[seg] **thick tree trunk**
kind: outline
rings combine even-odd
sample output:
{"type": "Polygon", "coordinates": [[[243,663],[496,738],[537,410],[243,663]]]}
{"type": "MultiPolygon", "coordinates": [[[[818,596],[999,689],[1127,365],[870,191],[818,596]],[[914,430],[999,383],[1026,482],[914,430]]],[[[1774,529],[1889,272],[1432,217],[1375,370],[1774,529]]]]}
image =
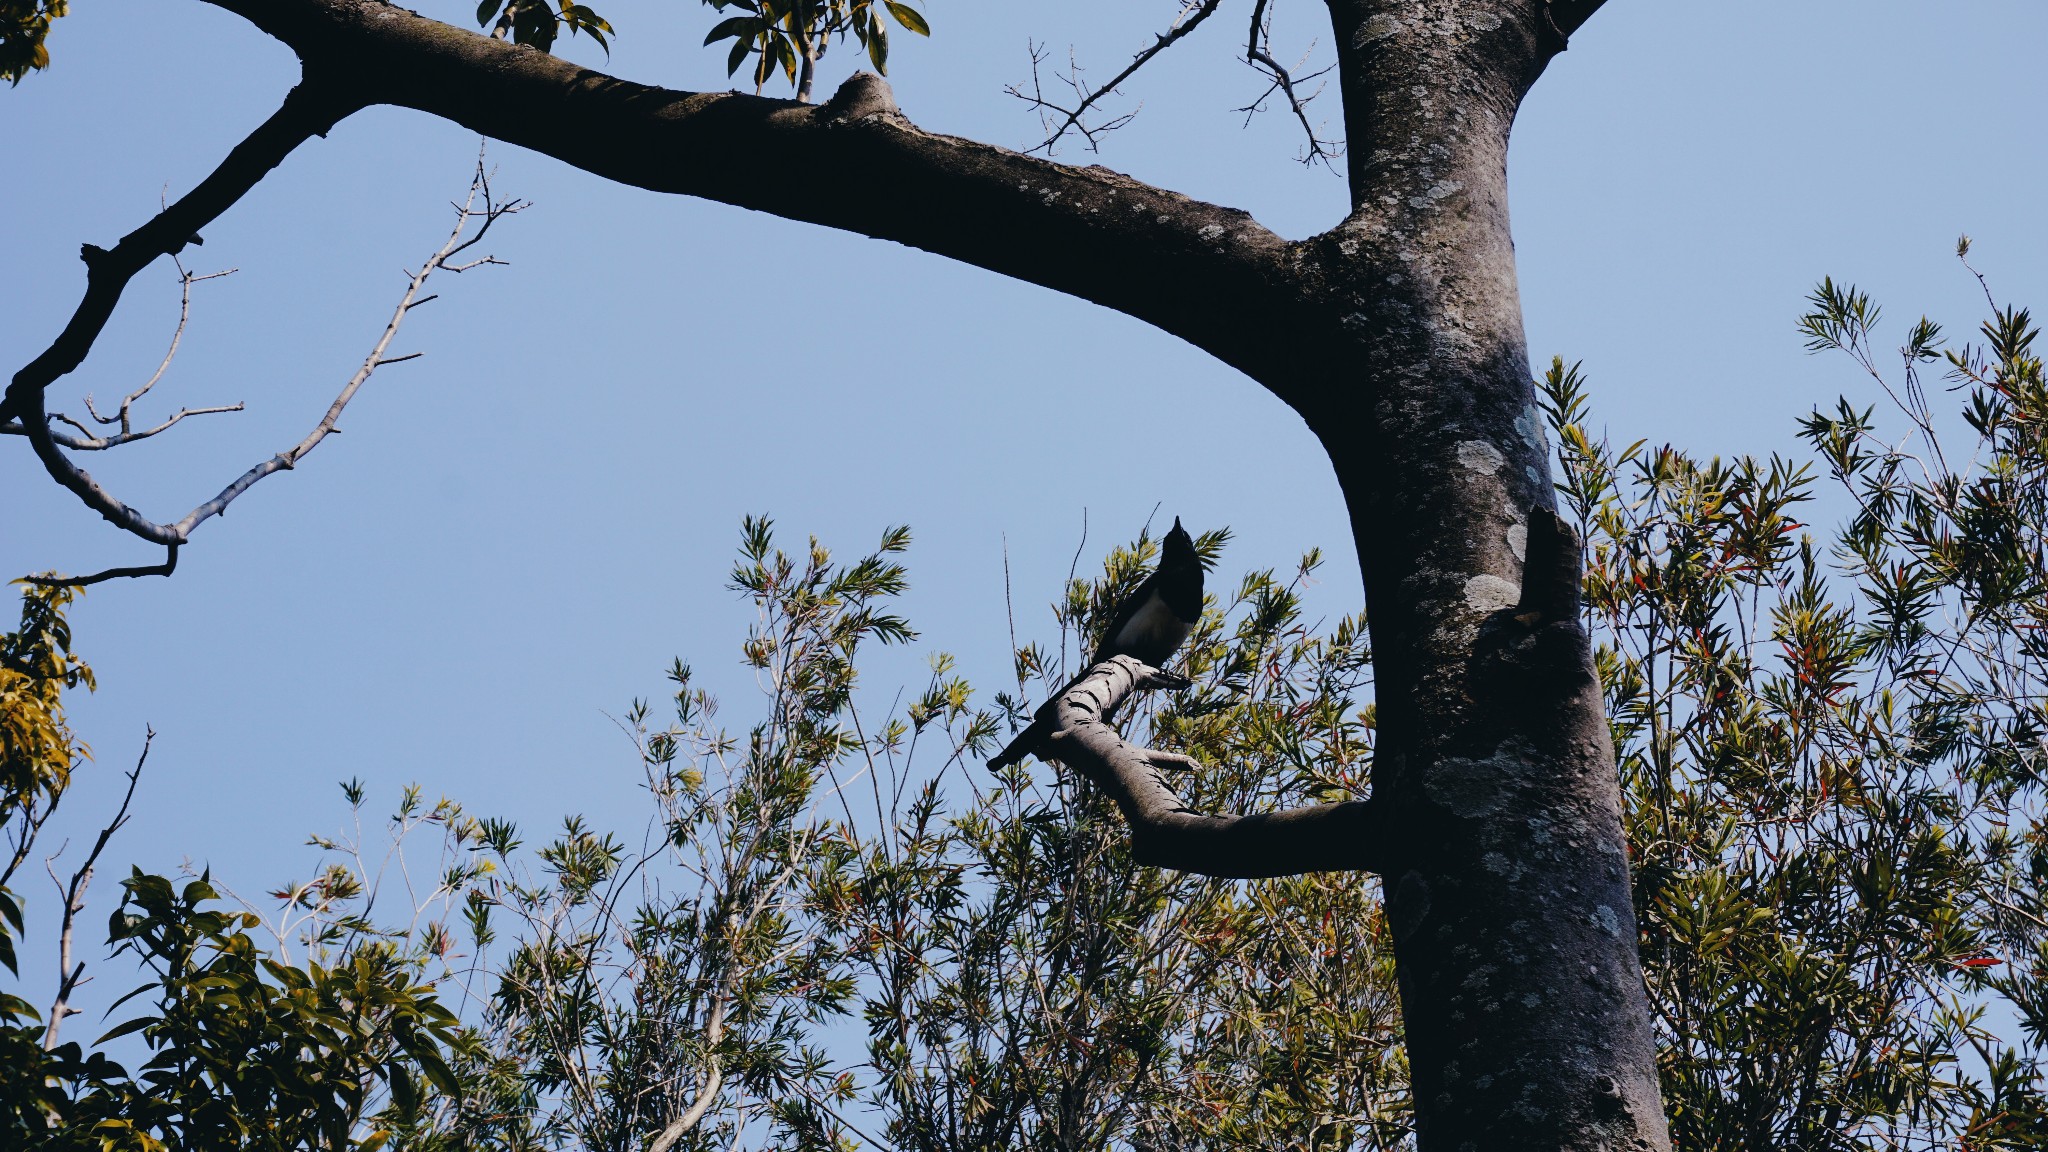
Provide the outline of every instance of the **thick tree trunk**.
{"type": "Polygon", "coordinates": [[[1381,728],[1373,788],[1383,827],[1401,832],[1383,857],[1423,1149],[1437,1150],[1666,1148],[1610,740],[1586,635],[1575,620],[1576,545],[1556,527],[1547,446],[1535,400],[1516,286],[1505,177],[1509,132],[1522,96],[1564,41],[1542,0],[1332,0],[1345,92],[1354,213],[1317,246],[1341,337],[1331,342],[1324,378],[1296,404],[1328,450],[1346,495],[1367,590],[1381,728]]]}
{"type": "Polygon", "coordinates": [[[301,142],[356,106],[390,102],[444,117],[612,178],[899,241],[1116,308],[1190,341],[1258,379],[1299,411],[1329,451],[1349,506],[1370,609],[1381,729],[1370,803],[1244,819],[1189,817],[1144,787],[1126,795],[1143,850],[1177,866],[1231,876],[1363,865],[1386,878],[1423,1152],[1668,1148],[1636,943],[1612,749],[1585,634],[1576,621],[1577,548],[1557,519],[1517,298],[1504,166],[1521,97],[1600,0],[1330,0],[1345,104],[1354,210],[1337,229],[1289,244],[1235,210],[1198,202],[1099,168],[1078,169],[915,128],[878,78],[857,76],[822,106],[640,86],[368,0],[213,0],[290,46],[306,62],[306,81],[279,130],[261,129],[204,184],[95,261],[91,289],[63,337],[10,383],[0,421],[41,419],[41,391],[80,362],[134,270],[182,243],[301,142]]]}

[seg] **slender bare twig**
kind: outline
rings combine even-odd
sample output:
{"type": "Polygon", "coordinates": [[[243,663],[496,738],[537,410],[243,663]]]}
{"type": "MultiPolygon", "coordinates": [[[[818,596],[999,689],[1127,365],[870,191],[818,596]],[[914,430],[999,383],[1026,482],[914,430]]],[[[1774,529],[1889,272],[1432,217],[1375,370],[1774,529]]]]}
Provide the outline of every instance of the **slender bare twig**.
{"type": "Polygon", "coordinates": [[[85,576],[63,576],[51,574],[37,574],[23,577],[24,582],[45,586],[84,587],[116,579],[171,575],[176,571],[179,543],[166,544],[166,558],[161,564],[111,567],[85,576]]]}
{"type": "MultiPolygon", "coordinates": [[[[1344,144],[1324,139],[1308,119],[1306,106],[1322,92],[1321,86],[1303,98],[1298,91],[1299,86],[1321,78],[1335,68],[1335,64],[1296,79],[1271,53],[1271,0],[1257,0],[1251,15],[1245,61],[1269,80],[1269,86],[1256,100],[1236,110],[1246,114],[1246,123],[1263,108],[1267,100],[1277,91],[1283,94],[1305,134],[1307,145],[1299,159],[1305,166],[1321,161],[1328,168],[1343,152],[1344,144]]],[[[1308,56],[1305,52],[1301,62],[1306,62],[1308,56]]]]}
{"type": "Polygon", "coordinates": [[[362,106],[360,99],[309,77],[290,92],[279,109],[231,151],[221,164],[192,190],[109,249],[87,244],[80,251],[87,270],[87,290],[64,329],[43,352],[14,375],[0,399],[0,425],[18,423],[35,427],[43,422],[40,395],[57,379],[75,369],[90,352],[131,279],[157,257],[179,251],[304,141],[325,134],[334,124],[362,106]]]}
{"type": "MultiPolygon", "coordinates": [[[[377,343],[328,408],[320,422],[298,444],[254,466],[174,524],[156,523],[112,495],[59,451],[60,439],[48,426],[54,418],[43,411],[40,390],[29,395],[27,417],[15,425],[0,425],[0,431],[26,435],[51,474],[109,521],[142,539],[167,546],[169,553],[163,566],[113,569],[85,578],[50,576],[28,577],[35,584],[71,586],[124,576],[168,574],[175,568],[176,550],[202,522],[224,513],[229,504],[266,476],[292,469],[329,435],[338,431],[338,418],[365,382],[382,366],[417,358],[418,353],[388,358],[386,354],[410,310],[436,298],[419,294],[435,271],[461,273],[481,266],[505,263],[490,255],[463,262],[456,259],[480,242],[499,219],[525,209],[526,201],[496,201],[490,188],[489,175],[480,156],[466,200],[456,207],[456,222],[446,242],[417,271],[409,273],[407,287],[377,343]]],[[[178,414],[162,426],[142,433],[124,433],[134,440],[161,431],[198,410],[178,414]]]]}
{"type": "Polygon", "coordinates": [[[1034,45],[1031,49],[1033,93],[1027,95],[1015,86],[1006,86],[1006,92],[1030,104],[1040,112],[1042,123],[1049,125],[1057,118],[1057,125],[1049,128],[1049,136],[1027,152],[1045,151],[1050,156],[1055,145],[1070,131],[1078,131],[1084,136],[1091,151],[1098,149],[1098,136],[1128,124],[1136,116],[1136,109],[1092,128],[1083,122],[1086,114],[1154,58],[1188,35],[1218,9],[1222,0],[1184,0],[1181,10],[1165,33],[1156,34],[1154,42],[1139,52],[1128,65],[1105,85],[1090,90],[1080,79],[1080,69],[1072,65],[1070,53],[1070,72],[1061,80],[1074,89],[1079,101],[1070,109],[1045,99],[1037,68],[1044,56],[1034,45]]]}
{"type": "Polygon", "coordinates": [[[5,889],[9,880],[30,855],[39,832],[60,805],[64,793],[61,789],[52,793],[47,807],[37,807],[36,796],[24,798],[22,809],[23,819],[20,824],[9,826],[10,845],[8,861],[4,869],[0,869],[0,889],[5,889]]]}
{"type": "Polygon", "coordinates": [[[43,1047],[47,1052],[56,1046],[59,1029],[64,1019],[80,1010],[69,1007],[69,997],[82,983],[89,982],[84,976],[84,961],[73,961],[73,936],[76,916],[85,906],[85,892],[91,881],[97,860],[113,835],[127,823],[132,800],[154,737],[153,728],[146,728],[145,743],[135,767],[127,773],[128,785],[114,818],[102,829],[85,861],[72,875],[68,885],[58,882],[53,868],[54,856],[45,863],[57,885],[63,908],[59,935],[60,982],[48,1015],[43,1047]]]}
{"type": "Polygon", "coordinates": [[[130,411],[136,401],[149,393],[165,374],[176,355],[190,318],[193,283],[230,276],[239,269],[230,269],[198,276],[188,271],[174,254],[171,259],[178,270],[181,289],[181,302],[179,319],[169,345],[156,370],[142,386],[125,396],[115,416],[103,417],[94,409],[92,396],[89,392],[85,399],[87,410],[94,420],[103,425],[118,424],[124,436],[131,431],[130,411]]]}
{"type": "MultiPolygon", "coordinates": [[[[158,425],[138,431],[125,431],[105,436],[95,435],[81,423],[62,413],[50,413],[47,419],[77,428],[83,435],[77,437],[51,431],[50,438],[60,447],[75,451],[102,451],[149,438],[166,431],[190,416],[242,411],[246,407],[243,402],[233,404],[181,409],[158,425]]],[[[27,429],[19,424],[0,425],[0,434],[23,436],[28,435],[27,429]]],[[[98,417],[95,412],[94,418],[110,424],[112,419],[98,417]]]]}
{"type": "Polygon", "coordinates": [[[1995,314],[1999,307],[1986,277],[1971,264],[1968,258],[1972,242],[1969,236],[1965,234],[1959,238],[1956,248],[1957,258],[1978,282],[1989,306],[1995,314]]]}

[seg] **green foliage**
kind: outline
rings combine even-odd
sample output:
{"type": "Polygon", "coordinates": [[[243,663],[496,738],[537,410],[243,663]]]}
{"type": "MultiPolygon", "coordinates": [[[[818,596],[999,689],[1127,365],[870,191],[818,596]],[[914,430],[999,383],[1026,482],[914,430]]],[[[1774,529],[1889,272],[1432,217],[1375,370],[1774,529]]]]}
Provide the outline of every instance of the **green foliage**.
{"type": "MultiPolygon", "coordinates": [[[[822,547],[785,555],[765,520],[747,520],[732,582],[758,609],[742,653],[761,676],[766,717],[739,739],[710,726],[715,706],[677,665],[676,723],[653,733],[641,705],[629,717],[660,813],[661,847],[636,853],[578,823],[536,854],[541,876],[520,880],[512,829],[485,820],[455,837],[499,856],[462,891],[482,985],[492,988],[483,1055],[458,1068],[464,1094],[434,1102],[417,1138],[632,1147],[697,1113],[674,1147],[1205,1148],[1404,1149],[1413,1145],[1392,953],[1377,882],[1341,875],[1225,883],[1135,866],[1120,817],[1086,781],[1028,762],[989,778],[979,762],[1032,697],[1061,686],[1157,553],[1149,537],[1111,552],[1098,579],[1073,581],[1052,611],[1060,640],[1016,652],[1017,688],[985,708],[943,655],[921,691],[876,724],[855,692],[861,645],[912,636],[887,603],[905,587],[900,529],[873,555],[841,568],[822,547]],[[849,1019],[866,1032],[858,1053],[843,1038],[849,1019]]],[[[2022,313],[2000,312],[1981,349],[1939,354],[1976,384],[1967,419],[1984,440],[1972,478],[1930,483],[1906,454],[1874,442],[1868,413],[1813,418],[1807,432],[1859,508],[1830,554],[1804,534],[1817,470],[1781,459],[1701,462],[1675,450],[1594,441],[1583,380],[1559,364],[1544,383],[1563,467],[1565,504],[1589,539],[1586,605],[1614,723],[1666,1089],[1680,1148],[2038,1147],[2048,960],[2036,627],[2042,604],[2035,491],[2048,397],[2022,313]]],[[[1363,620],[1304,625],[1299,594],[1318,563],[1311,554],[1290,579],[1255,571],[1208,605],[1179,662],[1192,686],[1132,704],[1123,725],[1202,764],[1173,782],[1197,810],[1240,811],[1362,795],[1371,771],[1373,717],[1363,620]]],[[[1877,310],[1851,290],[1823,286],[1809,330],[1833,347],[1865,347],[1877,310]]],[[[1926,363],[1940,333],[1924,322],[1909,333],[1909,365],[1926,363]]],[[[1219,530],[1197,544],[1212,567],[1229,537],[1219,530]]]]}
{"type": "MultiPolygon", "coordinates": [[[[920,11],[901,0],[733,0],[704,0],[714,11],[735,13],[718,21],[704,39],[705,46],[732,40],[727,60],[727,75],[735,75],[751,56],[756,59],[751,73],[757,92],[779,72],[798,90],[800,98],[808,99],[813,69],[831,45],[852,36],[878,72],[887,74],[889,21],[917,35],[930,36],[929,26],[920,11]]],[[[588,34],[608,52],[612,26],[592,8],[572,0],[481,0],[476,11],[477,24],[517,43],[550,52],[561,29],[588,34]]]]}
{"type": "MultiPolygon", "coordinates": [[[[637,851],[573,818],[553,841],[523,853],[516,828],[406,794],[393,827],[402,838],[415,819],[443,827],[442,885],[412,918],[467,926],[437,959],[484,1003],[474,1042],[452,1061],[460,1091],[429,1093],[395,1146],[652,1147],[669,1131],[677,1148],[1100,1147],[1180,1133],[1217,1145],[1400,1146],[1406,1110],[1390,950],[1375,885],[1340,875],[1232,885],[1134,866],[1117,812],[1087,784],[1021,766],[992,781],[978,767],[1015,703],[982,710],[947,656],[934,658],[925,688],[875,724],[860,709],[856,668],[864,646],[913,638],[889,602],[905,589],[906,531],[890,529],[875,552],[843,566],[816,542],[793,554],[778,548],[769,521],[749,518],[731,580],[758,612],[741,650],[764,690],[760,719],[738,736],[714,726],[717,704],[676,664],[673,724],[655,731],[641,703],[626,716],[657,811],[656,835],[637,851]],[[847,1022],[864,1023],[864,1054],[848,1048],[847,1022]]],[[[1248,806],[1355,795],[1370,764],[1370,711],[1359,705],[1369,659],[1357,619],[1319,636],[1301,621],[1299,592],[1319,561],[1311,555],[1289,581],[1256,571],[1202,621],[1186,652],[1191,689],[1131,711],[1156,742],[1215,762],[1182,785],[1201,804],[1248,806]]],[[[314,881],[274,893],[308,915],[297,930],[310,946],[376,930],[375,892],[355,843],[317,839],[331,853],[314,881]]],[[[1111,553],[1103,580],[1078,582],[1054,613],[1071,644],[1041,665],[1080,657],[1116,594],[1138,580],[1156,545],[1146,538],[1111,553]]],[[[1062,671],[1042,665],[1022,687],[1058,688],[1062,671]]],[[[1228,536],[1218,531],[1200,542],[1212,561],[1228,536]]]]}
{"type": "Polygon", "coordinates": [[[15,85],[30,72],[48,67],[49,59],[46,42],[53,21],[68,14],[67,0],[0,0],[0,77],[15,85]]]}
{"type": "Polygon", "coordinates": [[[1588,538],[1587,606],[1623,774],[1647,978],[1661,1028],[1664,1089],[1681,1149],[2039,1147],[2048,1122],[2040,1065],[2048,1038],[2048,832],[2043,822],[2044,644],[2048,597],[2041,542],[2048,522],[2048,399],[2026,312],[1998,309],[1978,344],[1950,349],[1926,319],[1907,330],[1897,378],[1883,374],[1871,350],[1880,311],[1863,292],[1824,281],[1801,325],[1812,349],[1846,352],[1886,387],[1920,444],[1882,442],[1871,410],[1844,401],[1803,421],[1802,433],[1855,511],[1825,550],[1798,519],[1818,496],[1813,466],[1781,460],[1702,461],[1670,447],[1613,449],[1591,437],[1583,380],[1558,362],[1542,383],[1564,470],[1563,499],[1588,538]],[[1922,389],[1921,366],[1944,361],[1976,443],[1956,470],[1922,389]]]}
{"type": "MultiPolygon", "coordinates": [[[[87,1045],[54,1042],[65,1007],[48,1027],[21,996],[0,991],[0,1147],[67,1152],[75,1150],[375,1149],[389,1140],[391,1118],[403,1115],[423,1091],[456,1088],[440,1049],[459,1040],[455,1018],[417,978],[421,964],[381,939],[346,949],[332,962],[290,963],[256,945],[254,915],[211,908],[218,895],[203,876],[181,885],[136,871],[124,884],[124,900],[109,922],[109,942],[150,976],[114,1006],[140,1002],[148,1007],[87,1045]],[[147,1051],[133,1074],[101,1048],[132,1035],[147,1051]]],[[[30,855],[38,833],[62,799],[83,750],[64,723],[62,691],[92,684],[90,671],[70,651],[66,591],[29,588],[24,598],[21,629],[0,639],[0,731],[5,731],[8,772],[0,806],[12,853],[7,875],[30,855]]],[[[23,929],[20,904],[0,888],[0,960],[19,972],[11,935],[23,929]]]]}
{"type": "MultiPolygon", "coordinates": [[[[0,965],[18,973],[14,936],[23,926],[21,904],[6,885],[30,855],[36,833],[60,803],[75,765],[90,755],[68,726],[63,713],[63,691],[77,687],[94,688],[92,670],[70,651],[71,635],[63,610],[76,594],[73,589],[24,586],[18,630],[0,635],[0,824],[8,833],[6,858],[0,866],[0,965]]],[[[0,1015],[24,1011],[28,1006],[9,994],[0,993],[0,1015]]]]}
{"type": "MultiPolygon", "coordinates": [[[[1096,631],[1157,555],[1148,536],[1110,552],[1098,578],[1072,581],[1052,610],[1059,641],[1015,652],[1016,686],[982,707],[949,656],[935,656],[922,690],[876,717],[859,687],[864,652],[916,636],[893,604],[907,586],[903,528],[844,565],[816,541],[785,552],[767,519],[748,518],[730,583],[757,613],[740,650],[763,692],[756,718],[735,734],[682,662],[671,670],[673,720],[658,728],[638,701],[625,718],[657,815],[639,846],[574,819],[530,849],[515,826],[403,792],[384,848],[323,836],[314,879],[280,887],[275,955],[256,947],[253,914],[214,911],[207,883],[132,877],[113,940],[152,965],[147,1013],[116,1028],[150,1045],[137,1075],[75,1042],[44,1051],[28,1004],[0,1000],[0,1091],[8,1146],[785,1149],[1406,1149],[1414,1146],[1391,947],[1377,881],[1341,874],[1227,883],[1135,866],[1117,810],[1083,779],[1028,761],[990,777],[981,759],[1095,648],[1096,631]],[[438,829],[439,861],[406,864],[407,836],[438,829]],[[434,989],[462,988],[471,1024],[459,1026],[434,989]]],[[[2048,1125],[2048,831],[2043,772],[2048,731],[2048,386],[2028,313],[1997,307],[1976,340],[1952,347],[1931,321],[1908,327],[1894,376],[1872,354],[1880,310],[1855,288],[1824,282],[1801,326],[1816,350],[1845,352],[1880,381],[1911,428],[1908,441],[1879,440],[1875,409],[1842,401],[1802,422],[1817,461],[1717,459],[1594,438],[1584,379],[1557,363],[1541,385],[1558,445],[1563,503],[1587,539],[1586,612],[1616,740],[1648,986],[1679,1149],[2041,1148],[2048,1125]],[[1944,442],[1920,375],[1935,364],[1962,398],[1968,452],[1944,442]],[[1850,511],[1829,544],[1809,532],[1827,478],[1850,511]]],[[[1179,661],[1190,687],[1128,704],[1124,729],[1200,763],[1172,781],[1194,809],[1240,812],[1362,795],[1370,785],[1374,721],[1363,619],[1306,624],[1300,596],[1320,561],[1311,553],[1289,577],[1255,570],[1209,602],[1179,661]]],[[[62,722],[61,689],[87,683],[52,594],[37,593],[6,643],[9,723],[43,735],[10,785],[11,820],[52,807],[81,751],[62,722]]],[[[1197,541],[1212,568],[1229,538],[1219,530],[1197,541]]]]}
{"type": "Polygon", "coordinates": [[[151,1053],[133,1076],[100,1051],[86,1051],[75,1040],[43,1051],[33,1013],[18,1003],[0,1028],[0,1045],[7,1053],[0,1119],[9,1146],[30,1149],[331,1149],[380,1147],[386,1138],[372,1118],[377,1090],[386,1087],[397,1109],[423,1079],[453,1088],[454,1081],[438,1053],[441,1044],[454,1041],[454,1019],[389,951],[364,950],[337,967],[284,965],[256,946],[248,932],[256,917],[208,908],[217,895],[203,877],[181,885],[137,871],[124,885],[126,897],[110,928],[110,938],[153,970],[154,977],[122,1000],[150,996],[150,1010],[111,1029],[92,1045],[139,1033],[151,1053]]]}
{"type": "MultiPolygon", "coordinates": [[[[750,596],[759,613],[742,649],[767,695],[764,717],[739,736],[715,727],[717,705],[680,661],[672,668],[674,723],[653,729],[647,704],[636,702],[626,718],[658,816],[655,834],[637,850],[571,816],[554,839],[526,853],[511,823],[471,817],[444,800],[423,817],[444,830],[441,884],[414,915],[466,927],[468,955],[449,931],[437,956],[482,1004],[474,1039],[452,1063],[461,1087],[427,1094],[397,1146],[646,1148],[668,1135],[676,1148],[726,1148],[753,1134],[793,1147],[836,1148],[844,1126],[832,1115],[851,1090],[819,1046],[818,1031],[842,1012],[854,988],[811,892],[830,829],[817,815],[828,771],[862,743],[848,725],[857,654],[869,641],[892,645],[914,635],[886,603],[904,588],[905,529],[890,529],[872,554],[842,566],[817,541],[793,555],[777,547],[769,520],[749,518],[731,587],[750,596]]],[[[376,930],[375,884],[290,885],[276,894],[309,910],[301,931],[308,941],[335,941],[376,930]]],[[[333,853],[319,874],[357,876],[366,853],[355,843],[315,839],[333,853]]],[[[416,790],[407,793],[393,826],[402,838],[419,810],[416,790]]]]}
{"type": "Polygon", "coordinates": [[[704,45],[733,40],[727,59],[728,75],[736,74],[750,56],[756,57],[752,75],[757,90],[778,72],[802,92],[807,92],[812,63],[824,56],[829,44],[853,36],[877,71],[886,75],[889,45],[883,10],[896,25],[919,36],[930,36],[929,24],[915,8],[898,0],[778,0],[704,0],[716,10],[738,12],[718,22],[705,37],[704,45]]]}
{"type": "Polygon", "coordinates": [[[580,32],[588,35],[609,53],[609,37],[615,33],[611,25],[594,10],[573,0],[559,0],[552,8],[547,0],[481,0],[475,13],[479,27],[493,27],[493,36],[509,36],[514,43],[530,46],[545,52],[550,51],[561,29],[566,28],[573,35],[580,32]]]}
{"type": "Polygon", "coordinates": [[[71,632],[62,612],[75,595],[75,590],[25,585],[18,630],[0,635],[0,823],[53,805],[67,786],[73,763],[90,755],[65,724],[62,708],[62,691],[84,685],[89,691],[94,685],[91,669],[70,652],[71,632]]]}
{"type": "MultiPolygon", "coordinates": [[[[869,1039],[862,1077],[870,1108],[884,1118],[876,1143],[901,1149],[1396,1146],[1407,1121],[1388,939],[1374,884],[1339,875],[1250,883],[1216,881],[1134,865],[1121,817],[1092,785],[1050,768],[1013,767],[991,782],[961,754],[986,750],[992,716],[965,708],[966,691],[942,664],[924,700],[928,723],[879,731],[864,766],[884,784],[872,833],[848,832],[824,884],[860,983],[869,1039]],[[936,771],[917,768],[918,744],[943,723],[936,771]]],[[[1299,590],[1316,565],[1307,557],[1292,582],[1254,571],[1229,600],[1206,611],[1180,666],[1195,685],[1127,716],[1153,746],[1192,753],[1209,766],[1175,782],[1195,808],[1236,811],[1354,794],[1370,764],[1369,715],[1357,705],[1369,664],[1360,621],[1346,620],[1322,637],[1300,621],[1299,590]]],[[[1055,614],[1075,656],[1093,649],[1093,634],[1156,550],[1146,538],[1109,556],[1102,580],[1075,582],[1055,614]]],[[[1046,692],[1066,682],[1057,660],[1034,646],[1018,662],[1046,692]]],[[[1228,536],[1216,532],[1200,543],[1212,558],[1228,536]]]]}

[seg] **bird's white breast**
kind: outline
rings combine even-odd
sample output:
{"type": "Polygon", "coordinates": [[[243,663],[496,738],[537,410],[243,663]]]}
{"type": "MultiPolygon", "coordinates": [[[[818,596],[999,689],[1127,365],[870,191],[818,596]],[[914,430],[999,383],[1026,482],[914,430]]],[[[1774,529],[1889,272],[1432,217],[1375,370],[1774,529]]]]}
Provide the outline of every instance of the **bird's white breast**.
{"type": "Polygon", "coordinates": [[[1189,631],[1189,626],[1177,618],[1161,597],[1155,594],[1149,596],[1132,616],[1115,638],[1115,647],[1123,652],[1138,649],[1163,650],[1169,654],[1184,641],[1189,631]]]}

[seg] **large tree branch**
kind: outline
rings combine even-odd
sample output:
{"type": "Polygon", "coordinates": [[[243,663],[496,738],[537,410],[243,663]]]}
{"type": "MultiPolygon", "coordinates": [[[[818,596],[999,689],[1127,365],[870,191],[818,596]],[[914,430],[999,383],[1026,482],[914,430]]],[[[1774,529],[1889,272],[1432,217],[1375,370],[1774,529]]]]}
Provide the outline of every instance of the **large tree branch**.
{"type": "Polygon", "coordinates": [[[1241,368],[1270,367],[1274,345],[1285,341],[1294,277],[1293,247],[1238,210],[1203,203],[1098,167],[1077,168],[918,128],[900,114],[884,80],[858,74],[822,107],[734,93],[688,93],[630,83],[543,53],[453,27],[374,0],[208,0],[244,17],[297,52],[312,72],[342,74],[354,98],[418,109],[563,160],[595,174],[656,191],[691,195],[914,246],[1120,310],[1169,331],[1241,368]]]}
{"type": "Polygon", "coordinates": [[[1249,815],[1216,816],[1194,812],[1162,781],[1161,766],[1196,767],[1187,756],[1140,748],[1127,742],[1107,721],[1119,705],[1135,691],[1187,683],[1124,655],[1096,665],[1046,705],[1054,727],[1044,752],[1101,786],[1118,805],[1131,829],[1133,857],[1141,863],[1224,878],[1255,878],[1337,870],[1380,871],[1386,840],[1376,804],[1368,800],[1309,806],[1249,815]]]}

